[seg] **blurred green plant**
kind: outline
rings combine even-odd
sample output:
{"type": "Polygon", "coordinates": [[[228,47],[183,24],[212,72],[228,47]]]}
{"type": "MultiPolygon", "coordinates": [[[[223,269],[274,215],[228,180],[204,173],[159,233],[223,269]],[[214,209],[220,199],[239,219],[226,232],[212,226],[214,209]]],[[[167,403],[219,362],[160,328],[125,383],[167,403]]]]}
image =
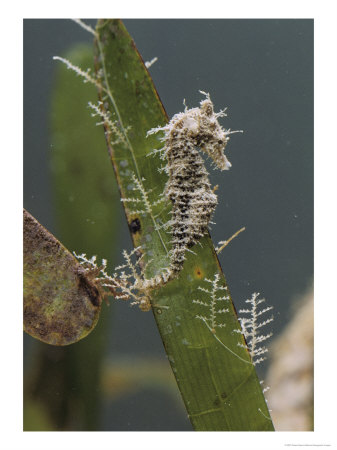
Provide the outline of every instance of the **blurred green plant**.
{"type": "MultiPolygon", "coordinates": [[[[77,79],[64,66],[58,65],[56,71],[52,93],[50,122],[51,136],[50,166],[52,178],[57,236],[67,248],[81,252],[94,253],[101,257],[108,257],[110,265],[114,263],[115,247],[119,239],[119,225],[122,215],[118,190],[106,152],[104,135],[88,112],[87,103],[98,98],[95,87],[84,84],[77,79]]],[[[93,332],[85,339],[74,345],[63,347],[55,347],[33,340],[26,347],[28,363],[25,368],[24,405],[24,429],[33,431],[46,430],[100,430],[100,412],[103,396],[99,384],[107,346],[107,337],[111,320],[111,307],[108,315],[103,301],[103,312],[93,332]]],[[[93,67],[92,46],[80,44],[68,50],[66,55],[77,64],[86,67],[93,67]]]]}

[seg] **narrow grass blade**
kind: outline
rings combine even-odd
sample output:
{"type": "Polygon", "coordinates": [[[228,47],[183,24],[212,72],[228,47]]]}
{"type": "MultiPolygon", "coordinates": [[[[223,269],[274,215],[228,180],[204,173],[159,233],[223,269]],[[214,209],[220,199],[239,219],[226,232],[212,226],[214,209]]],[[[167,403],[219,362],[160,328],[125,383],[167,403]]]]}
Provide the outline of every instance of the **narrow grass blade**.
{"type": "MultiPolygon", "coordinates": [[[[240,328],[227,286],[211,240],[208,234],[192,249],[194,253],[189,254],[179,278],[151,293],[152,309],[173,371],[191,421],[196,430],[261,431],[274,430],[259,381],[247,350],[241,346],[245,344],[242,335],[236,331],[240,328]],[[228,296],[228,313],[222,315],[222,327],[215,330],[202,318],[211,302],[209,294],[198,288],[207,286],[207,280],[217,280],[218,289],[225,289],[228,296]]],[[[99,20],[96,30],[97,36],[95,43],[96,69],[101,85],[100,93],[102,111],[114,121],[115,129],[106,125],[106,134],[109,152],[115,171],[122,197],[129,198],[135,187],[135,178],[141,187],[143,210],[135,212],[126,201],[125,212],[135,246],[140,246],[148,265],[146,275],[150,277],[161,268],[167,267],[171,236],[160,226],[169,220],[169,205],[155,203],[164,188],[167,178],[166,174],[158,171],[159,165],[158,159],[147,156],[150,152],[161,147],[162,143],[153,135],[146,138],[147,130],[166,124],[167,118],[149,75],[133,42],[122,23],[117,20],[99,20]]]]}

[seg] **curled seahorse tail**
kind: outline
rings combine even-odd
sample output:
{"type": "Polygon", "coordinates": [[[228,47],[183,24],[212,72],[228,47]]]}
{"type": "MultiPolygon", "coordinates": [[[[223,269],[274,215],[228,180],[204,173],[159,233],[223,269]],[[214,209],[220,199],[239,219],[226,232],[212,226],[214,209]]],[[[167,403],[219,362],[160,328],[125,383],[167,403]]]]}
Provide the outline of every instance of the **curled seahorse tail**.
{"type": "Polygon", "coordinates": [[[183,265],[183,261],[174,261],[160,273],[149,279],[138,280],[136,288],[143,292],[163,286],[169,282],[177,277],[181,271],[183,265]]]}

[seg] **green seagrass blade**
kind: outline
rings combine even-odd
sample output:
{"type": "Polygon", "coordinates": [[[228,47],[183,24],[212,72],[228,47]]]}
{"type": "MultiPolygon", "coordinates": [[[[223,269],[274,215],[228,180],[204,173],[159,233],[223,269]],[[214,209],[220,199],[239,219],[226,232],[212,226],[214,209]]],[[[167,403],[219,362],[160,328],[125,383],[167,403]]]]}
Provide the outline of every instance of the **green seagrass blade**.
{"type": "MultiPolygon", "coordinates": [[[[194,253],[188,254],[182,271],[177,279],[151,293],[152,310],[169,360],[190,419],[195,430],[206,431],[270,431],[274,429],[259,381],[247,349],[240,346],[245,344],[242,334],[237,332],[240,327],[225,278],[208,234],[192,249],[194,253]],[[212,302],[211,295],[199,288],[213,289],[216,295],[226,291],[228,312],[221,315],[222,326],[214,330],[200,317],[210,313],[212,302]]],[[[102,109],[118,124],[115,134],[106,128],[107,144],[122,198],[128,198],[134,193],[135,177],[140,182],[150,205],[142,212],[134,213],[128,201],[124,203],[126,215],[135,247],[140,245],[147,263],[146,276],[150,277],[168,265],[168,252],[170,248],[170,235],[160,226],[170,219],[169,205],[155,204],[167,181],[167,175],[158,170],[162,162],[148,153],[163,146],[156,135],[146,136],[147,130],[166,124],[167,117],[151,79],[133,41],[120,20],[98,20],[96,29],[95,48],[96,73],[103,87],[100,91],[102,109]]]]}

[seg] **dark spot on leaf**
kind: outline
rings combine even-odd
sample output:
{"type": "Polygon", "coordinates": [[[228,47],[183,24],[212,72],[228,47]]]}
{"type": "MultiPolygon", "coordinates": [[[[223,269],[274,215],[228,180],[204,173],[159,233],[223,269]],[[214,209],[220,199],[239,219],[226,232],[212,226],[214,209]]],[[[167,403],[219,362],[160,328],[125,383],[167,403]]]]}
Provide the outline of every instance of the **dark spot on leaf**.
{"type": "Polygon", "coordinates": [[[220,405],[221,401],[220,400],[217,396],[213,403],[215,407],[221,406],[220,405]]]}
{"type": "Polygon", "coordinates": [[[134,234],[135,233],[141,230],[141,224],[139,219],[137,218],[135,218],[129,225],[130,232],[134,234]]]}
{"type": "Polygon", "coordinates": [[[201,268],[197,266],[197,267],[194,268],[194,273],[196,278],[200,279],[204,278],[204,274],[201,268]]]}

